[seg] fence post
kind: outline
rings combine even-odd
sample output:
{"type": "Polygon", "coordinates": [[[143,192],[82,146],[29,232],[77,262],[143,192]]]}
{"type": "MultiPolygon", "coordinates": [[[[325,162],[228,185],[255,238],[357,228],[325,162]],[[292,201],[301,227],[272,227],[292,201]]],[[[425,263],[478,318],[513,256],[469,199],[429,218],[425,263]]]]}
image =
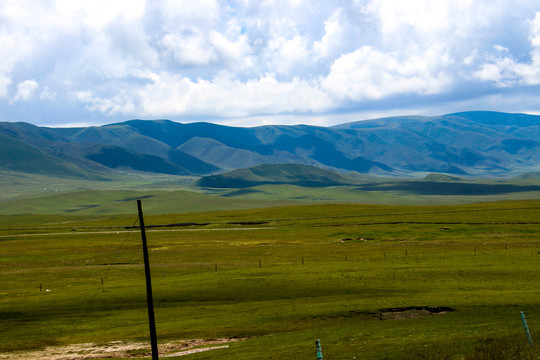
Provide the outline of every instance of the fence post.
{"type": "Polygon", "coordinates": [[[323,360],[323,356],[321,347],[319,338],[315,341],[316,347],[317,360],[323,360]]]}
{"type": "Polygon", "coordinates": [[[522,311],[520,312],[523,325],[526,335],[528,341],[530,346],[533,347],[533,343],[528,326],[526,321],[524,312],[522,311]]]}

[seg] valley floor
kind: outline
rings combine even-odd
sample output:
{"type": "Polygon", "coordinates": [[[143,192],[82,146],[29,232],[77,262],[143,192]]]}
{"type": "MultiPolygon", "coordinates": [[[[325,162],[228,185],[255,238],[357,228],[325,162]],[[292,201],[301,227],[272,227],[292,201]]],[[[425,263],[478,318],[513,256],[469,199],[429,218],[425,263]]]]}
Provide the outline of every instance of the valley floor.
{"type": "MultiPolygon", "coordinates": [[[[535,341],[540,319],[540,261],[540,200],[528,200],[445,206],[326,204],[178,214],[146,214],[158,340],[167,353],[194,359],[314,359],[316,338],[321,340],[324,357],[331,359],[538,359],[538,350],[528,346],[519,315],[524,310],[535,341]],[[204,339],[202,343],[191,341],[186,345],[209,350],[181,355],[184,339],[204,339]]],[[[111,349],[113,358],[148,357],[148,331],[142,259],[136,214],[128,215],[17,215],[0,217],[0,313],[0,358],[28,357],[31,351],[57,353],[63,359],[102,357],[104,348],[111,349]],[[131,349],[113,350],[121,344],[135,344],[131,349]]],[[[142,207],[151,209],[156,198],[145,198],[142,207]]]]}

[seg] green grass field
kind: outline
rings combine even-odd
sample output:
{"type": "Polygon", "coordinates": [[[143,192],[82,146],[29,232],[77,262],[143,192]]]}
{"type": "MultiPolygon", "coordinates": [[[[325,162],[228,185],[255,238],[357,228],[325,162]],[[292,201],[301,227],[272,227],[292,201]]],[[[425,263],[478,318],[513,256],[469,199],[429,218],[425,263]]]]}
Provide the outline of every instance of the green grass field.
{"type": "MultiPolygon", "coordinates": [[[[402,205],[445,205],[508,200],[523,200],[540,198],[540,181],[536,178],[522,180],[514,179],[478,179],[438,181],[426,181],[418,179],[376,178],[359,179],[358,185],[315,187],[305,187],[283,184],[268,184],[239,189],[229,188],[197,188],[195,177],[138,173],[117,173],[105,174],[98,180],[87,180],[76,178],[63,178],[4,171],[0,171],[0,215],[27,214],[72,215],[114,215],[131,213],[133,209],[132,200],[138,198],[150,200],[147,206],[150,212],[156,214],[185,213],[263,208],[287,205],[344,203],[402,205]]],[[[441,179],[433,175],[431,179],[441,179]]]]}
{"type": "MultiPolygon", "coordinates": [[[[520,311],[524,311],[536,342],[540,326],[540,200],[491,202],[467,205],[425,206],[326,204],[160,215],[157,196],[142,199],[149,244],[158,339],[161,345],[185,339],[237,339],[227,347],[180,357],[191,359],[316,359],[314,341],[320,338],[325,359],[539,359],[540,350],[529,348],[520,319],[520,311]],[[384,308],[447,307],[455,310],[437,314],[421,309],[387,313],[384,308]]],[[[7,215],[0,217],[0,359],[14,358],[18,353],[53,346],[64,350],[68,344],[92,343],[101,348],[115,341],[136,342],[149,340],[140,235],[136,229],[124,229],[136,223],[136,201],[121,193],[128,215],[7,215]]],[[[145,346],[131,354],[146,353],[145,346]]]]}

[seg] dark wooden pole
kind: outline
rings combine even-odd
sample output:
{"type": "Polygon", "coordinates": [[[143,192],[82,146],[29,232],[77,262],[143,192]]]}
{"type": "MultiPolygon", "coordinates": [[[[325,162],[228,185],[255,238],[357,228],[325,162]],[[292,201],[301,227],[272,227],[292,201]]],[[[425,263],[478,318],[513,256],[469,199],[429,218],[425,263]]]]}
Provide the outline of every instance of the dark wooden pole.
{"type": "Polygon", "coordinates": [[[148,313],[151,342],[152,356],[152,360],[157,360],[159,359],[157,343],[157,338],[153,305],[153,300],[150,269],[148,252],[146,239],[145,228],[142,209],[141,200],[137,200],[139,219],[140,224],[142,241],[145,270],[146,283],[147,295],[148,313]]]}

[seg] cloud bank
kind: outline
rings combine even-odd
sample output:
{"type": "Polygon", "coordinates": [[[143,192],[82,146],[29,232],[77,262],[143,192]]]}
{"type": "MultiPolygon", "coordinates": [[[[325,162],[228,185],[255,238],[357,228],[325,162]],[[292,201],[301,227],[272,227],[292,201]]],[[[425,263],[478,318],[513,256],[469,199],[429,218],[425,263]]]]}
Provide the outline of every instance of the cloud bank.
{"type": "Polygon", "coordinates": [[[427,115],[476,109],[540,113],[540,6],[531,1],[443,0],[438,1],[362,0],[337,1],[307,0],[240,0],[236,1],[192,0],[4,0],[0,4],[0,121],[21,121],[60,126],[72,123],[104,123],[135,118],[167,118],[183,121],[207,120],[238,125],[257,125],[261,123],[311,123],[327,125],[374,116],[420,113],[427,115]]]}

